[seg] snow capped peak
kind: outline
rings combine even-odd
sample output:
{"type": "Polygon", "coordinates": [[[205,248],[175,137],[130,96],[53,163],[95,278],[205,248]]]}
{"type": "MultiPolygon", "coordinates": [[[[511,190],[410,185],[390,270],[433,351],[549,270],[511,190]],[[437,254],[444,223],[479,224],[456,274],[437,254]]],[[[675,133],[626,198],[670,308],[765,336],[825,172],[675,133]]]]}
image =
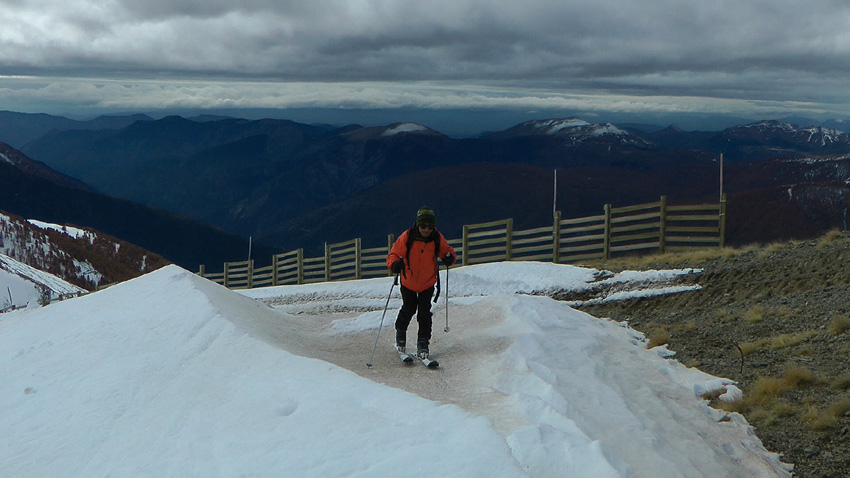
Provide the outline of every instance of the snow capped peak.
{"type": "Polygon", "coordinates": [[[529,122],[531,125],[538,128],[548,134],[554,134],[560,131],[573,128],[590,126],[592,124],[575,116],[571,118],[563,119],[553,119],[529,122]]]}
{"type": "Polygon", "coordinates": [[[605,135],[629,135],[629,133],[609,123],[601,124],[595,124],[576,117],[571,117],[564,119],[558,119],[536,120],[530,121],[523,124],[527,129],[549,135],[564,135],[590,137],[597,137],[605,135]]]}
{"type": "Polygon", "coordinates": [[[382,134],[382,136],[391,136],[402,133],[413,133],[423,131],[430,131],[430,129],[422,125],[415,123],[398,123],[389,126],[382,134]]]}
{"type": "Polygon", "coordinates": [[[732,135],[745,134],[749,136],[757,135],[767,137],[776,137],[795,142],[813,144],[822,147],[826,147],[836,143],[850,143],[850,135],[839,130],[822,126],[813,126],[803,127],[779,120],[766,120],[731,128],[728,130],[732,135]]]}
{"type": "Polygon", "coordinates": [[[796,127],[790,123],[785,122],[778,120],[763,120],[753,123],[749,124],[741,125],[741,128],[769,129],[792,130],[796,129],[796,127]]]}

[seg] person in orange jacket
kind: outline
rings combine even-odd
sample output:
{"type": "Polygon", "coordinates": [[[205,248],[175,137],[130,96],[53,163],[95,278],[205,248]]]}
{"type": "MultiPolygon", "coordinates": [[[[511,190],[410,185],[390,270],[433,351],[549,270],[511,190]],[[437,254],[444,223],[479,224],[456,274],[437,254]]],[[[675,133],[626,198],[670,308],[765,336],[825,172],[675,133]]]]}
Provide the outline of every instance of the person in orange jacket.
{"type": "Polygon", "coordinates": [[[401,278],[400,288],[403,302],[395,323],[396,335],[396,347],[401,352],[405,351],[407,329],[415,312],[419,326],[417,340],[417,354],[422,358],[428,358],[432,326],[431,300],[438,280],[438,258],[448,267],[454,263],[457,257],[454,250],[448,243],[445,238],[436,228],[436,220],[434,210],[423,206],[418,210],[415,225],[405,232],[396,240],[387,257],[387,266],[393,273],[400,274],[401,278]]]}

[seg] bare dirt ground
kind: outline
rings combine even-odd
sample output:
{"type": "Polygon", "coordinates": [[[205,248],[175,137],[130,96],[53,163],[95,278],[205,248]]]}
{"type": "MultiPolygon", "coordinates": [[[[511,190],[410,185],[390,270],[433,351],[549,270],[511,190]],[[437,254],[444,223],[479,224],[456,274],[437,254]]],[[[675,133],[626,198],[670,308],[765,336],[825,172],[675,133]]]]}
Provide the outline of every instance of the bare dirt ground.
{"type": "MultiPolygon", "coordinates": [[[[833,233],[820,239],[727,251],[701,257],[665,255],[646,260],[638,266],[624,262],[622,268],[639,269],[699,268],[704,272],[683,277],[676,284],[699,284],[699,291],[578,307],[592,315],[624,321],[677,353],[676,359],[710,374],[736,380],[745,394],[745,402],[736,407],[756,429],[766,448],[784,455],[783,461],[793,463],[797,477],[850,477],[850,324],[850,235],[833,233]]],[[[587,296],[563,293],[556,296],[565,300],[588,300],[587,296]]],[[[615,262],[593,267],[617,271],[615,262]]]]}

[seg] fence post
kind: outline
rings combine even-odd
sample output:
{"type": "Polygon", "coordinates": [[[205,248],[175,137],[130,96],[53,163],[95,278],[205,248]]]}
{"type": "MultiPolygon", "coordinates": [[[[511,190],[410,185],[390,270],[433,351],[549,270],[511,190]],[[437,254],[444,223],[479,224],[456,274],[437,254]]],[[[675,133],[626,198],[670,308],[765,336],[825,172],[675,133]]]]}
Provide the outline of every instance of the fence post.
{"type": "Polygon", "coordinates": [[[467,266],[468,264],[469,253],[468,248],[468,242],[469,226],[464,224],[462,235],[462,254],[463,252],[462,265],[467,266]]]}
{"type": "Polygon", "coordinates": [[[510,261],[512,257],[512,238],[513,222],[512,218],[506,219],[506,261],[510,261]]]}
{"type": "Polygon", "coordinates": [[[664,255],[666,244],[666,196],[661,196],[660,201],[660,208],[659,215],[660,219],[659,242],[659,253],[664,255]]]}
{"type": "Polygon", "coordinates": [[[355,279],[362,279],[361,268],[361,260],[362,262],[361,253],[361,238],[356,238],[355,241],[355,279]]]}
{"type": "Polygon", "coordinates": [[[206,265],[202,264],[199,266],[199,270],[198,275],[202,277],[205,277],[205,266],[206,265]]]}
{"type": "Polygon", "coordinates": [[[279,256],[280,255],[276,254],[272,256],[272,286],[278,286],[279,280],[279,270],[278,272],[279,264],[279,256]]]}
{"type": "Polygon", "coordinates": [[[325,243],[325,281],[330,283],[331,277],[331,248],[329,244],[325,243]]]}
{"type": "Polygon", "coordinates": [[[727,197],[725,193],[722,196],[720,205],[719,218],[719,245],[722,249],[725,247],[726,218],[727,201],[727,197]]]}
{"type": "Polygon", "coordinates": [[[557,210],[554,216],[553,227],[553,263],[558,263],[560,259],[560,230],[561,212],[557,210]]]}
{"type": "Polygon", "coordinates": [[[304,280],[304,266],[303,262],[304,260],[304,256],[303,249],[299,248],[296,253],[297,267],[297,284],[303,284],[304,280]]]}
{"type": "Polygon", "coordinates": [[[248,261],[247,270],[247,288],[249,289],[253,288],[254,260],[252,259],[248,261]]]}
{"type": "Polygon", "coordinates": [[[223,284],[225,288],[229,288],[229,262],[225,262],[224,265],[223,280],[223,284]]]}
{"type": "Polygon", "coordinates": [[[604,214],[605,218],[603,238],[603,259],[607,261],[610,257],[611,228],[611,204],[604,204],[604,214]]]}

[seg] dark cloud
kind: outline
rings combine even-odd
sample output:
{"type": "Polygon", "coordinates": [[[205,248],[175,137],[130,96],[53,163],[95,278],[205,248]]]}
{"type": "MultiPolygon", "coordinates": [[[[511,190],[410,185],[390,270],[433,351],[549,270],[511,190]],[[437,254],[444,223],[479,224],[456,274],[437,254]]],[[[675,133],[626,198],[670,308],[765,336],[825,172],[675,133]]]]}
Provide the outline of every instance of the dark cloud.
{"type": "MultiPolygon", "coordinates": [[[[833,0],[804,4],[788,0],[718,0],[711,2],[660,0],[625,2],[619,0],[491,2],[464,0],[417,2],[405,0],[366,1],[188,0],[54,1],[0,1],[0,75],[8,77],[0,99],[8,99],[21,90],[34,97],[47,92],[10,85],[8,76],[31,75],[47,83],[96,77],[108,81],[160,81],[173,94],[188,94],[199,102],[215,102],[206,85],[195,91],[196,85],[218,82],[229,96],[218,100],[251,102],[259,87],[245,88],[245,81],[264,83],[262,98],[290,98],[288,90],[303,92],[305,83],[325,92],[315,98],[336,98],[347,90],[349,102],[367,106],[371,99],[372,87],[339,86],[344,83],[385,82],[394,84],[375,106],[422,106],[462,100],[467,104],[520,104],[525,97],[529,108],[539,108],[539,100],[556,97],[562,106],[584,101],[591,107],[601,103],[636,108],[670,103],[666,98],[680,98],[682,109],[707,107],[712,100],[716,109],[759,107],[759,101],[785,102],[794,107],[809,101],[808,110],[850,114],[850,94],[841,86],[850,69],[850,3],[833,0]],[[427,87],[402,95],[403,86],[427,81],[427,87]],[[723,100],[743,101],[735,106],[723,100]],[[631,101],[617,97],[636,96],[631,101]]],[[[121,89],[118,98],[90,98],[86,101],[117,101],[130,93],[121,89]]]]}

